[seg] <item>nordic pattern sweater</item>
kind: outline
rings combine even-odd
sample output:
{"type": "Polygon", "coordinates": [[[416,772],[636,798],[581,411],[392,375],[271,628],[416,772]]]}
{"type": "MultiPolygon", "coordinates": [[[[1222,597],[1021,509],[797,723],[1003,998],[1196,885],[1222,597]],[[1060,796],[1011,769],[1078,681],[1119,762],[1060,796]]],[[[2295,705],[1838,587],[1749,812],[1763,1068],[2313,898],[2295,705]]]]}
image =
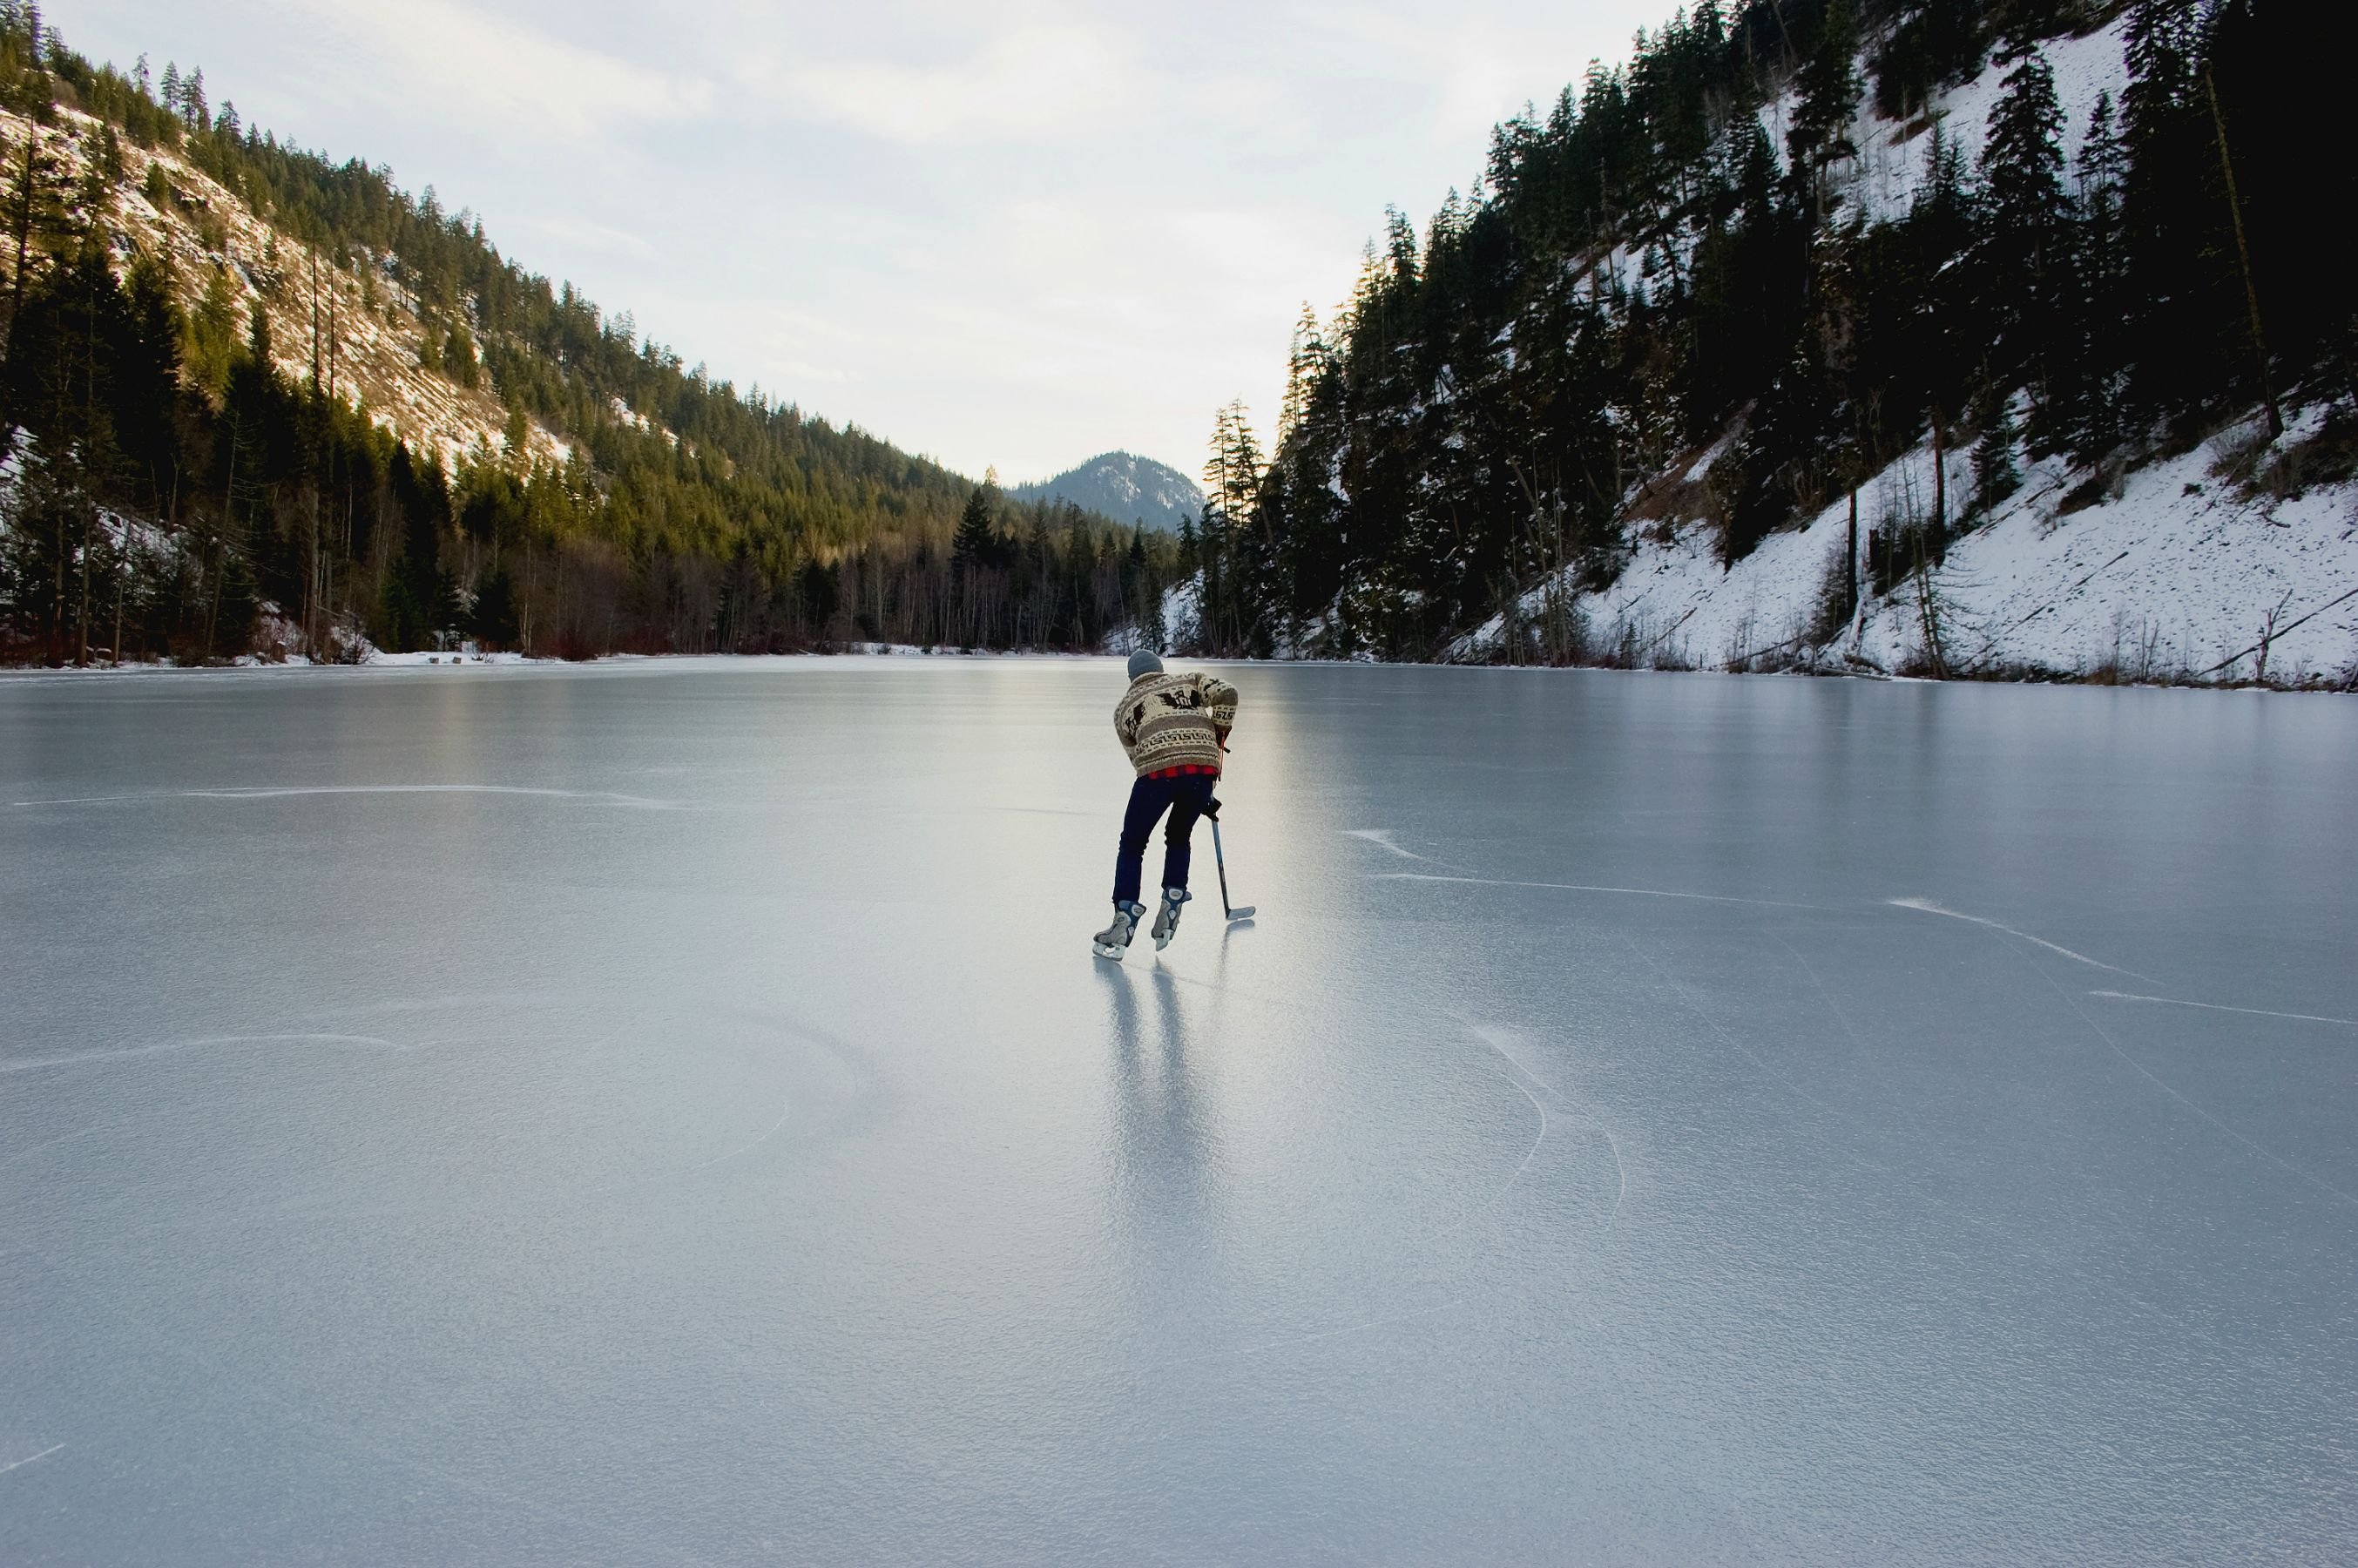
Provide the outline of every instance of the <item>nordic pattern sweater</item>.
{"type": "Polygon", "coordinates": [[[1238,695],[1231,687],[1207,675],[1163,673],[1142,676],[1125,691],[1115,710],[1116,731],[1137,773],[1142,775],[1176,768],[1201,767],[1217,773],[1222,762],[1221,742],[1234,724],[1238,695]]]}

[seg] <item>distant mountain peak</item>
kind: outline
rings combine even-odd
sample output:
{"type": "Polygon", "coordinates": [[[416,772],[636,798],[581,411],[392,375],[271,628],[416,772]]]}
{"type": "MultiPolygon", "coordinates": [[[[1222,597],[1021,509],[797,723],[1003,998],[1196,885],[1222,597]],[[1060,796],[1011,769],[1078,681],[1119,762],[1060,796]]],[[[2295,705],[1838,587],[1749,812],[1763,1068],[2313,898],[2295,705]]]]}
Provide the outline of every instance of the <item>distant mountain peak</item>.
{"type": "Polygon", "coordinates": [[[1124,450],[1113,450],[1099,454],[1051,479],[1010,488],[1008,493],[1020,500],[1064,499],[1085,509],[1099,512],[1121,524],[1141,523],[1151,530],[1176,533],[1183,518],[1200,518],[1206,502],[1200,488],[1184,473],[1150,459],[1124,450]]]}

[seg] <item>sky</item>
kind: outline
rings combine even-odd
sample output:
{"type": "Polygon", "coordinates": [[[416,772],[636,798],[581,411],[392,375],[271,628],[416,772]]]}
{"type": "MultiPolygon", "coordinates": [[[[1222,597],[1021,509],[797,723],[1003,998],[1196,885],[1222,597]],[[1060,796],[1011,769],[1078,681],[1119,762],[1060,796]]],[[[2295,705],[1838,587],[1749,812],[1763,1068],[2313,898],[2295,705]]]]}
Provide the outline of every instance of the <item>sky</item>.
{"type": "Polygon", "coordinates": [[[1241,397],[1264,430],[1274,421],[1293,327],[1306,302],[1325,318],[1347,295],[1389,202],[1418,221],[1481,174],[1492,124],[1532,101],[1543,106],[1594,58],[1626,59],[1634,29],[1664,20],[1674,0],[1458,0],[1452,4],[1208,0],[1150,5],[869,0],[854,5],[710,0],[661,8],[590,0],[53,0],[45,14],[73,48],[120,65],[203,67],[210,101],[300,145],[391,167],[399,184],[475,213],[507,257],[586,295],[710,373],[978,475],[992,466],[1008,483],[1047,477],[1104,449],[1127,449],[1197,473],[1216,408],[1241,397]]]}

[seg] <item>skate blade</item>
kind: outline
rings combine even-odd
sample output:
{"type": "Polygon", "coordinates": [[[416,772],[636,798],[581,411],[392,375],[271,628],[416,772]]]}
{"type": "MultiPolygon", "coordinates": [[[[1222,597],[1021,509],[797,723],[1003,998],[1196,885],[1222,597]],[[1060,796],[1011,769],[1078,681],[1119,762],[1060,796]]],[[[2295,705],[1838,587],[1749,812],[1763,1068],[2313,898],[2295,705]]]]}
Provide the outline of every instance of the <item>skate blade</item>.
{"type": "Polygon", "coordinates": [[[1175,933],[1154,938],[1154,946],[1158,952],[1167,947],[1175,935],[1175,933]]]}
{"type": "Polygon", "coordinates": [[[1110,959],[1118,962],[1123,960],[1127,948],[1092,942],[1091,946],[1093,953],[1098,957],[1110,959]]]}

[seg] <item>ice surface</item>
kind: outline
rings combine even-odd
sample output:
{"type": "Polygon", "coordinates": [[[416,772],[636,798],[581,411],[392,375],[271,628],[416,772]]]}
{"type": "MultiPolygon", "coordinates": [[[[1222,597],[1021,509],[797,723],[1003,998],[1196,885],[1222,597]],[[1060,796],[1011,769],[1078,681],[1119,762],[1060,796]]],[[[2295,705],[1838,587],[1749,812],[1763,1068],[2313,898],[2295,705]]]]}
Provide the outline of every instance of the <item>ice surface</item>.
{"type": "Polygon", "coordinates": [[[0,1562],[443,1562],[2319,1561],[2358,1540],[2358,708],[2344,697],[1439,668],[1249,667],[1224,816],[1231,889],[1259,923],[1191,922],[1167,953],[1093,963],[1126,773],[1109,723],[1114,662],[848,659],[207,674],[0,683],[0,1562]]]}

